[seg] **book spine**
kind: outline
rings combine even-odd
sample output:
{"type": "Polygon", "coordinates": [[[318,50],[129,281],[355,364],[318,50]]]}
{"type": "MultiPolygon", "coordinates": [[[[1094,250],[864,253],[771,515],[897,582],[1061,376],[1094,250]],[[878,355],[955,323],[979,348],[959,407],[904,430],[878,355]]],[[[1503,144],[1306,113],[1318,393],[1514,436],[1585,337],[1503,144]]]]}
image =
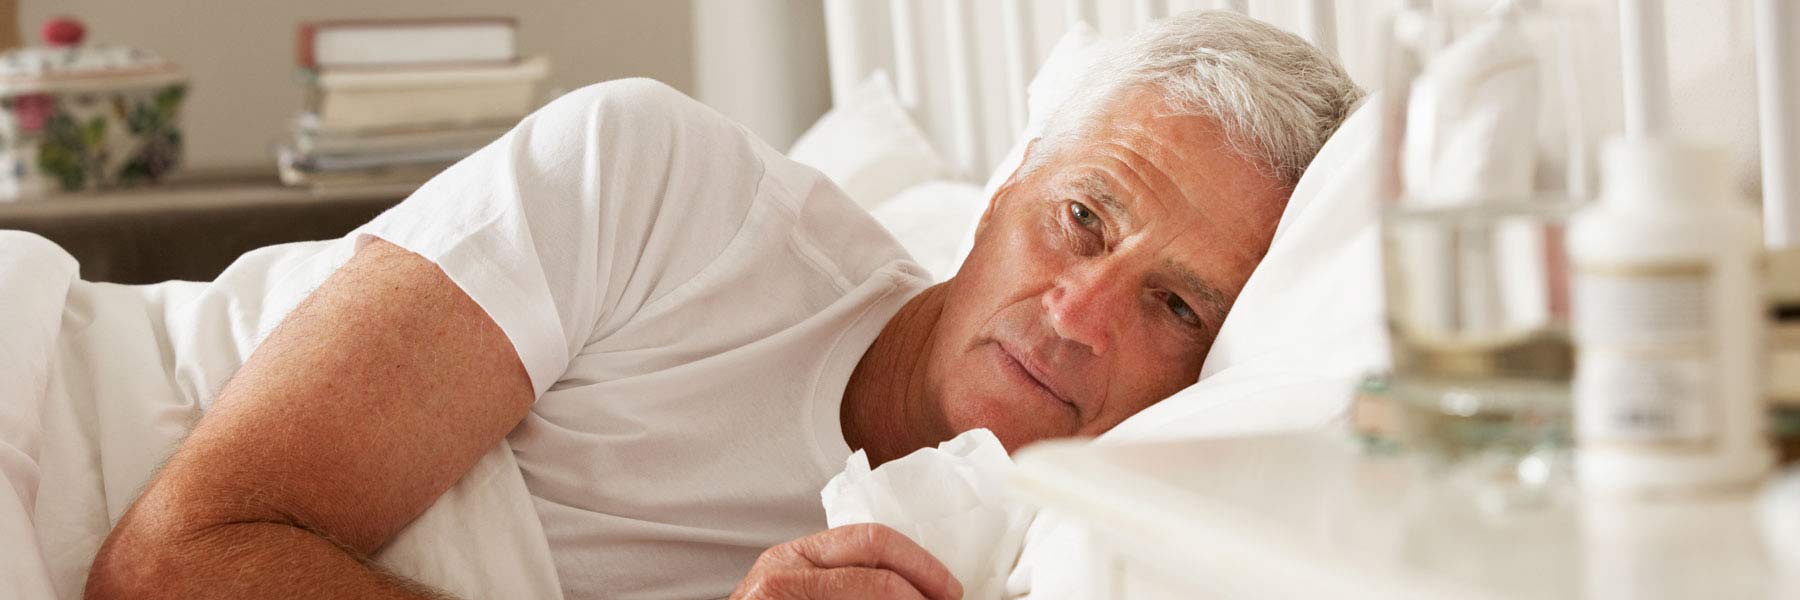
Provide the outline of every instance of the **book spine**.
{"type": "Polygon", "coordinates": [[[316,70],[317,66],[315,51],[315,41],[318,31],[316,23],[304,23],[299,26],[297,33],[297,57],[299,66],[303,69],[316,70]]]}
{"type": "Polygon", "coordinates": [[[297,31],[297,63],[301,69],[376,68],[408,67],[423,64],[468,65],[496,65],[516,63],[519,59],[517,18],[508,17],[449,17],[443,18],[327,20],[301,23],[297,31]],[[506,33],[507,57],[489,60],[420,61],[408,60],[391,63],[382,63],[361,61],[343,64],[324,64],[319,59],[320,38],[332,32],[351,31],[399,32],[410,30],[469,25],[497,27],[506,33]]]}
{"type": "Polygon", "coordinates": [[[308,22],[308,26],[327,28],[400,28],[422,26],[476,24],[494,24],[517,30],[517,19],[513,17],[497,17],[444,17],[385,19],[378,18],[364,19],[340,19],[308,22]]]}

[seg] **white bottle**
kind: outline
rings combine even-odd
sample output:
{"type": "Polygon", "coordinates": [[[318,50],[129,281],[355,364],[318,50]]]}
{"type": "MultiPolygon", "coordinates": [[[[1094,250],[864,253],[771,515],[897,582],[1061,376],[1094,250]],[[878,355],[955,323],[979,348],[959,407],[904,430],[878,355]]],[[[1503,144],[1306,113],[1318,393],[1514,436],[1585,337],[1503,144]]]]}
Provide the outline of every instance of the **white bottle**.
{"type": "Polygon", "coordinates": [[[1578,478],[1584,492],[1611,495],[1653,496],[1676,495],[1749,485],[1763,477],[1771,468],[1772,454],[1766,442],[1762,347],[1765,323],[1760,277],[1760,225],[1754,210],[1734,194],[1722,153],[1664,140],[1614,140],[1603,157],[1604,192],[1600,201],[1573,216],[1567,238],[1573,270],[1572,331],[1578,355],[1574,387],[1578,478]]]}

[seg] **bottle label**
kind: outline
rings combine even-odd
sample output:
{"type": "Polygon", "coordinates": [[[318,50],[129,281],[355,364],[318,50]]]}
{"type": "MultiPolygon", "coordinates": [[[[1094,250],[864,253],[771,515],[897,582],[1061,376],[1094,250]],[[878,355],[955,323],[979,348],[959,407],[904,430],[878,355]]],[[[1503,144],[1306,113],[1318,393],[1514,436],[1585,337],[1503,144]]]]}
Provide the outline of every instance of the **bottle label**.
{"type": "Polygon", "coordinates": [[[1712,396],[1716,367],[1710,354],[1711,272],[1704,262],[1646,265],[1579,265],[1574,283],[1573,329],[1579,350],[1573,390],[1576,403],[1577,430],[1584,444],[1607,443],[1683,448],[1711,445],[1718,423],[1712,396]]]}
{"type": "Polygon", "coordinates": [[[1597,351],[1582,353],[1574,384],[1578,430],[1583,442],[1622,443],[1637,445],[1704,446],[1711,443],[1715,422],[1706,397],[1712,365],[1705,358],[1677,356],[1654,358],[1635,353],[1597,351]]]}

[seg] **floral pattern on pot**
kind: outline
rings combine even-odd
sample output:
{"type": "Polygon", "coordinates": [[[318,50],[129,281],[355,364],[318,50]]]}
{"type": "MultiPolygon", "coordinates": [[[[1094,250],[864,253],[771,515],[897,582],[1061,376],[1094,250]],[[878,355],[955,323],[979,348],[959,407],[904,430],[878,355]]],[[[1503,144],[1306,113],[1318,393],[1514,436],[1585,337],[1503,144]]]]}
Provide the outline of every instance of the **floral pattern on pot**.
{"type": "Polygon", "coordinates": [[[96,92],[30,93],[0,98],[0,180],[10,179],[8,188],[23,191],[48,188],[68,192],[124,187],[159,181],[179,165],[183,143],[178,115],[188,87],[179,83],[160,87],[96,92]]]}

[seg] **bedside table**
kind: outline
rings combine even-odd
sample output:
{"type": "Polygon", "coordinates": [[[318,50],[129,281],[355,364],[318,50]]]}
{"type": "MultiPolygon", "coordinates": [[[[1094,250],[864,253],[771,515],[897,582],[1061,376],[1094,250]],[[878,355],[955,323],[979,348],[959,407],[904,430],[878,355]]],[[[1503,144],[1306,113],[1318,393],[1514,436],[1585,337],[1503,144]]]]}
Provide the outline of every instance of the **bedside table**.
{"type": "Polygon", "coordinates": [[[1755,516],[1753,492],[1680,503],[1628,504],[1569,501],[1560,506],[1492,513],[1480,510],[1470,498],[1429,482],[1403,457],[1365,457],[1348,437],[1322,433],[1103,446],[1077,442],[1050,442],[1020,451],[1012,485],[1024,499],[1082,521],[1099,547],[1101,587],[1117,599],[1192,598],[1800,598],[1797,581],[1780,581],[1769,562],[1755,516]]]}
{"type": "Polygon", "coordinates": [[[245,252],[273,244],[340,237],[407,197],[419,184],[400,184],[315,190],[285,187],[270,176],[177,181],[163,186],[132,190],[44,197],[0,203],[0,228],[28,231],[52,240],[80,261],[83,280],[140,285],[170,280],[210,280],[245,252]]]}

